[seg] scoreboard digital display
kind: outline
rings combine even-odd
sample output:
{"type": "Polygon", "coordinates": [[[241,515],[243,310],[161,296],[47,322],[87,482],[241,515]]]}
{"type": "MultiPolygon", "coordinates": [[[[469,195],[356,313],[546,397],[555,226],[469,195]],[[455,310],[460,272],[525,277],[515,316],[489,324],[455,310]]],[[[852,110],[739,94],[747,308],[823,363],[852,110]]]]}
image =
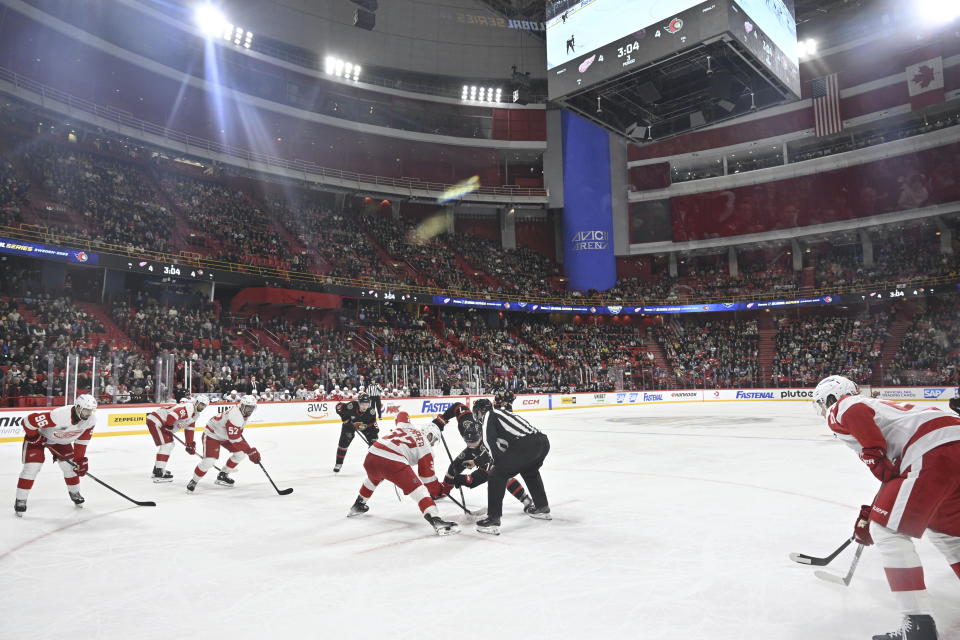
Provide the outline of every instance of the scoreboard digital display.
{"type": "Polygon", "coordinates": [[[553,100],[581,91],[604,81],[643,67],[647,64],[724,34],[739,41],[793,91],[799,95],[799,71],[796,48],[796,29],[791,0],[740,0],[739,7],[729,0],[591,0],[548,0],[546,12],[548,87],[549,98],[553,100]]]}

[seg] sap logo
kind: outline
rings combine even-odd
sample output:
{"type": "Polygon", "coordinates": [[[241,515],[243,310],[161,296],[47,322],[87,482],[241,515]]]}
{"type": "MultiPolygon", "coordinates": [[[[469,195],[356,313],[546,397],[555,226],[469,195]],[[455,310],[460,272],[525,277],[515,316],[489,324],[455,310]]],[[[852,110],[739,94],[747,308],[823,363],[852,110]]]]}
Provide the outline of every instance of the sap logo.
{"type": "Polygon", "coordinates": [[[421,413],[442,413],[452,406],[454,402],[432,402],[426,399],[422,404],[421,413]]]}
{"type": "Polygon", "coordinates": [[[618,404],[623,403],[626,401],[627,395],[626,393],[617,393],[617,396],[616,401],[618,404]]]}
{"type": "Polygon", "coordinates": [[[656,394],[644,393],[643,398],[644,402],[663,401],[663,394],[656,394]]]}
{"type": "Polygon", "coordinates": [[[23,418],[20,416],[16,416],[14,417],[0,417],[0,427],[6,427],[13,426],[20,427],[22,426],[23,418]]]}
{"type": "Polygon", "coordinates": [[[386,405],[384,413],[389,414],[398,414],[400,410],[400,405],[386,405]]]}
{"type": "Polygon", "coordinates": [[[629,394],[629,402],[631,403],[636,402],[638,397],[639,397],[639,393],[637,392],[633,392],[629,394]]]}
{"type": "Polygon", "coordinates": [[[924,388],[924,399],[935,399],[940,397],[946,389],[944,388],[924,388]]]}
{"type": "Polygon", "coordinates": [[[606,250],[609,246],[609,235],[606,231],[600,230],[593,230],[591,231],[583,231],[575,233],[571,239],[571,243],[573,250],[577,251],[584,250],[606,250]]]}
{"type": "Polygon", "coordinates": [[[788,391],[780,391],[780,399],[790,398],[813,399],[813,391],[809,390],[790,390],[788,391]]]}
{"type": "Polygon", "coordinates": [[[621,306],[608,306],[607,308],[610,313],[614,315],[618,314],[622,311],[623,307],[621,306]]]}
{"type": "Polygon", "coordinates": [[[774,392],[747,392],[738,390],[736,394],[736,399],[774,399],[774,392]]]}

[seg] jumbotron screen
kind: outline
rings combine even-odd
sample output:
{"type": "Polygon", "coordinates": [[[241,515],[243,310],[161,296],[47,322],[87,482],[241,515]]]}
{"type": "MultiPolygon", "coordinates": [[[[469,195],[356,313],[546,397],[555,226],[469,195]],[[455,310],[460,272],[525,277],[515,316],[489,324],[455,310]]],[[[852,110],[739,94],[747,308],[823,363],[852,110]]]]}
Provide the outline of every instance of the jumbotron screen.
{"type": "Polygon", "coordinates": [[[796,47],[796,27],[791,0],[740,0],[738,9],[727,0],[548,0],[546,9],[548,82],[550,100],[574,93],[728,31],[746,46],[795,92],[799,94],[799,71],[796,47]]]}

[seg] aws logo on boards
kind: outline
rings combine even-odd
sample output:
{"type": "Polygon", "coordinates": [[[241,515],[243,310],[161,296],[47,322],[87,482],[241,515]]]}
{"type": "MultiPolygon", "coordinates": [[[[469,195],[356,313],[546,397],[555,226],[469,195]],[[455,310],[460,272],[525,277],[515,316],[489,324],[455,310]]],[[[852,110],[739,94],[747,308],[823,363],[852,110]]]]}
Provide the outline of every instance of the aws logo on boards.
{"type": "Polygon", "coordinates": [[[329,408],[329,404],[326,402],[320,402],[316,403],[308,403],[306,413],[312,419],[322,419],[327,417],[330,415],[329,408]]]}

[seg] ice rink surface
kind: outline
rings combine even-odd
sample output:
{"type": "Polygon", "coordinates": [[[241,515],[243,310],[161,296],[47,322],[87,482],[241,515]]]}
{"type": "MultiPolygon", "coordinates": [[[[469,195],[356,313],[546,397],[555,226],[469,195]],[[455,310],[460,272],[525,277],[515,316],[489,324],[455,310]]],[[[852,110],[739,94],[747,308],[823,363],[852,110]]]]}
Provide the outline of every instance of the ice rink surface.
{"type": "MultiPolygon", "coordinates": [[[[362,442],[354,440],[341,475],[331,473],[339,425],[248,429],[247,436],[280,487],[295,487],[293,495],[278,497],[257,467],[243,462],[234,488],[216,487],[211,473],[193,496],[183,490],[194,463],[179,449],[170,463],[175,483],[154,485],[148,478],[155,450],[148,436],[95,438],[90,449],[91,471],[140,500],[157,500],[157,508],[136,508],[87,479],[81,484],[88,503],[80,510],[69,502],[60,471],[48,462],[40,473],[24,519],[14,518],[12,506],[19,466],[19,444],[0,445],[0,638],[246,639],[251,638],[588,638],[860,640],[898,627],[899,619],[876,553],[868,547],[849,588],[824,582],[786,556],[792,551],[825,556],[850,535],[859,504],[870,501],[878,484],[850,450],[832,438],[806,402],[755,402],[616,407],[523,414],[548,434],[552,445],[543,473],[554,516],[551,522],[530,519],[507,494],[501,537],[480,535],[450,501],[440,502],[441,513],[464,524],[462,535],[437,538],[409,499],[399,503],[391,485],[381,484],[365,517],[345,518],[362,479],[362,442]]],[[[931,544],[918,543],[943,639],[960,640],[960,583],[931,544]]],[[[852,547],[826,569],[842,574],[850,565],[852,547]]],[[[466,491],[470,506],[485,506],[485,489],[466,491]]],[[[454,455],[463,445],[455,431],[446,430],[454,455]]]]}

